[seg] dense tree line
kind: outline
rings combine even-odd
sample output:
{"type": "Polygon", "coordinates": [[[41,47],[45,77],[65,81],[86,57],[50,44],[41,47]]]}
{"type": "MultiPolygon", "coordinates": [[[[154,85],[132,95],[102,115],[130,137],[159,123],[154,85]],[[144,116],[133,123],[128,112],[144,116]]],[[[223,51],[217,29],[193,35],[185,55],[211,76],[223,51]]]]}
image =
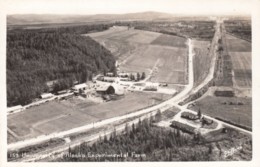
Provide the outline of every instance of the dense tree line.
{"type": "Polygon", "coordinates": [[[251,20],[226,20],[224,21],[225,27],[227,32],[237,37],[245,40],[251,42],[252,40],[252,33],[251,20]]]}
{"type": "Polygon", "coordinates": [[[56,32],[60,33],[79,34],[86,34],[86,33],[102,31],[106,30],[115,24],[111,23],[107,23],[105,24],[98,24],[80,25],[70,25],[72,26],[66,25],[58,25],[44,28],[44,25],[42,26],[43,28],[30,28],[31,26],[28,27],[28,25],[23,25],[15,27],[13,27],[8,30],[8,34],[15,32],[20,32],[24,33],[29,32],[35,32],[40,33],[38,32],[47,33],[51,33],[56,32]]]}
{"type": "MultiPolygon", "coordinates": [[[[58,81],[54,87],[54,91],[56,91],[71,87],[74,81],[77,81],[81,83],[92,78],[92,75],[104,71],[115,71],[115,65],[114,67],[115,60],[111,52],[89,37],[84,37],[79,34],[84,33],[94,29],[97,27],[84,28],[84,26],[77,27],[72,27],[56,29],[32,30],[16,30],[8,31],[7,36],[7,96],[8,106],[21,104],[23,105],[31,102],[34,98],[38,97],[41,93],[48,91],[48,88],[45,82],[54,80],[58,81]]],[[[101,28],[96,30],[102,30],[109,27],[103,26],[101,28]]]]}
{"type": "Polygon", "coordinates": [[[74,148],[70,148],[67,154],[55,161],[123,161],[186,161],[209,160],[210,156],[209,154],[210,146],[195,146],[196,140],[187,135],[182,133],[178,130],[167,130],[163,128],[159,128],[152,125],[152,121],[145,119],[137,124],[133,124],[130,126],[125,126],[125,134],[119,134],[115,131],[110,135],[99,139],[99,140],[92,145],[88,143],[84,143],[74,148]],[[109,155],[114,154],[129,154],[125,157],[110,157],[106,156],[102,157],[92,157],[88,155],[104,154],[104,153],[109,155]],[[137,157],[133,155],[133,153],[138,154],[144,156],[137,157]],[[81,157],[75,157],[75,155],[81,155],[81,157]]]}
{"type": "Polygon", "coordinates": [[[117,22],[114,24],[121,26],[131,26],[137,29],[149,31],[157,32],[165,34],[178,36],[182,37],[186,37],[199,39],[206,40],[212,40],[213,36],[214,36],[215,30],[214,25],[215,27],[215,21],[201,21],[203,20],[198,21],[194,21],[188,20],[190,21],[184,20],[179,20],[177,21],[155,21],[157,22],[151,21],[142,21],[122,22],[117,22]]]}

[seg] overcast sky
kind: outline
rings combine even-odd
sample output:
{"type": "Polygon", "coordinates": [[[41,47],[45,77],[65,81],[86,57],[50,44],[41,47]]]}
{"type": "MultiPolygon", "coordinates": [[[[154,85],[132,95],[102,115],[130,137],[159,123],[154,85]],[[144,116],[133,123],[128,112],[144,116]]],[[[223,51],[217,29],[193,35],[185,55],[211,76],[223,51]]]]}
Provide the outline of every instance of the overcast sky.
{"type": "Polygon", "coordinates": [[[5,0],[5,9],[7,14],[87,14],[128,13],[148,11],[153,11],[170,13],[177,14],[204,14],[208,15],[217,14],[250,14],[251,10],[251,0],[5,0]]]}

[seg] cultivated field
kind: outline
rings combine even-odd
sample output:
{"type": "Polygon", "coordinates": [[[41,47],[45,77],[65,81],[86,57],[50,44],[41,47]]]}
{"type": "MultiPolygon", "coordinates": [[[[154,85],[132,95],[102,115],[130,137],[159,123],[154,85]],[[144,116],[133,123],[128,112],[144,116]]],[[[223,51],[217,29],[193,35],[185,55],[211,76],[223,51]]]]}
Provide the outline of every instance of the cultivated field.
{"type": "Polygon", "coordinates": [[[181,37],[169,35],[163,34],[161,35],[152,42],[151,44],[164,46],[179,47],[184,48],[186,47],[185,42],[186,44],[186,39],[181,37]]]}
{"type": "Polygon", "coordinates": [[[252,99],[250,98],[229,97],[221,97],[207,96],[201,100],[197,101],[195,107],[191,107],[196,110],[200,109],[202,113],[213,117],[217,117],[222,119],[228,121],[241,125],[249,127],[252,127],[252,99]]]}
{"type": "Polygon", "coordinates": [[[194,87],[198,85],[204,80],[207,75],[210,68],[211,63],[212,55],[209,54],[210,45],[210,41],[206,41],[192,40],[192,42],[194,49],[194,55],[193,59],[194,67],[193,65],[194,75],[194,87]]]}
{"type": "Polygon", "coordinates": [[[251,52],[251,43],[247,41],[241,39],[228,34],[224,35],[226,36],[226,40],[229,53],[230,52],[251,52]]]}
{"type": "Polygon", "coordinates": [[[87,34],[88,35],[103,45],[108,49],[116,56],[119,61],[121,71],[138,72],[146,72],[147,76],[151,71],[152,69],[156,69],[156,72],[152,76],[151,80],[157,82],[162,82],[182,84],[186,84],[186,72],[188,51],[185,38],[153,32],[145,31],[141,30],[129,29],[126,27],[113,27],[108,30],[102,32],[87,34]]]}
{"type": "Polygon", "coordinates": [[[250,88],[252,84],[252,75],[251,56],[251,43],[247,41],[235,37],[231,35],[225,34],[227,46],[228,53],[231,57],[233,70],[234,76],[234,85],[240,87],[246,88],[250,88]]]}
{"type": "Polygon", "coordinates": [[[235,78],[236,84],[242,87],[251,87],[252,83],[252,76],[251,56],[251,52],[230,52],[231,57],[232,61],[234,74],[235,78]]]}
{"type": "Polygon", "coordinates": [[[8,116],[8,127],[13,134],[8,133],[9,139],[8,143],[20,140],[22,140],[46,134],[50,134],[56,132],[64,131],[91,123],[97,121],[126,114],[152,105],[157,104],[169,98],[171,96],[162,94],[152,93],[144,93],[134,92],[128,94],[123,98],[119,100],[100,104],[96,104],[86,100],[75,98],[68,100],[57,102],[59,101],[54,101],[35,107],[28,109],[25,111],[14,114],[8,116]]]}

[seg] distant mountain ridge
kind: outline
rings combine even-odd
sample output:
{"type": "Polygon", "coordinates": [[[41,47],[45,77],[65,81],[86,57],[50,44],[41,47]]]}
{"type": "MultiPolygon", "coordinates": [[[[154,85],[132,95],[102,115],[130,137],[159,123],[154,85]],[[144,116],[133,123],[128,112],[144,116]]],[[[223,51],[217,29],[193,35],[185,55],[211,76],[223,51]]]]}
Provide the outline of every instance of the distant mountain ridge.
{"type": "Polygon", "coordinates": [[[7,25],[13,25],[34,24],[39,24],[58,23],[77,23],[86,22],[103,21],[107,21],[128,20],[145,20],[164,19],[176,17],[172,14],[158,12],[154,12],[150,11],[148,12],[137,13],[117,14],[106,14],[86,15],[65,15],[45,14],[26,14],[8,15],[7,18],[7,25]]]}

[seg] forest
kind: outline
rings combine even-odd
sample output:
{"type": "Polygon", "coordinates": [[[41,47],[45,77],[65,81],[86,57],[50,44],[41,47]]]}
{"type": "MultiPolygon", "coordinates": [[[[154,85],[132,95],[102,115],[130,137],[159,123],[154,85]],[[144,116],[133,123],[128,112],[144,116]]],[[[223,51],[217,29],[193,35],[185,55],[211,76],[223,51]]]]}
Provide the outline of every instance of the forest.
{"type": "Polygon", "coordinates": [[[110,27],[109,25],[105,25],[94,25],[58,28],[34,30],[11,30],[7,32],[7,100],[8,106],[23,105],[30,103],[34,99],[38,97],[41,93],[50,91],[46,83],[49,81],[56,81],[54,86],[53,91],[57,91],[71,87],[75,81],[81,83],[92,79],[92,75],[101,72],[115,71],[115,59],[111,53],[111,52],[89,37],[84,37],[80,35],[92,31],[101,31],[110,27]]]}
{"type": "Polygon", "coordinates": [[[136,124],[126,125],[123,134],[119,134],[115,131],[109,136],[100,137],[98,141],[92,144],[84,143],[74,148],[69,148],[68,153],[63,155],[64,156],[53,161],[69,162],[73,162],[100,161],[206,161],[210,160],[212,149],[211,145],[198,145],[199,138],[195,138],[180,131],[172,128],[171,130],[154,126],[152,119],[147,119],[140,121],[136,124]],[[119,155],[126,154],[129,156],[124,156],[110,157],[110,155],[114,155],[119,155]],[[105,153],[105,156],[101,155],[105,153]]]}

